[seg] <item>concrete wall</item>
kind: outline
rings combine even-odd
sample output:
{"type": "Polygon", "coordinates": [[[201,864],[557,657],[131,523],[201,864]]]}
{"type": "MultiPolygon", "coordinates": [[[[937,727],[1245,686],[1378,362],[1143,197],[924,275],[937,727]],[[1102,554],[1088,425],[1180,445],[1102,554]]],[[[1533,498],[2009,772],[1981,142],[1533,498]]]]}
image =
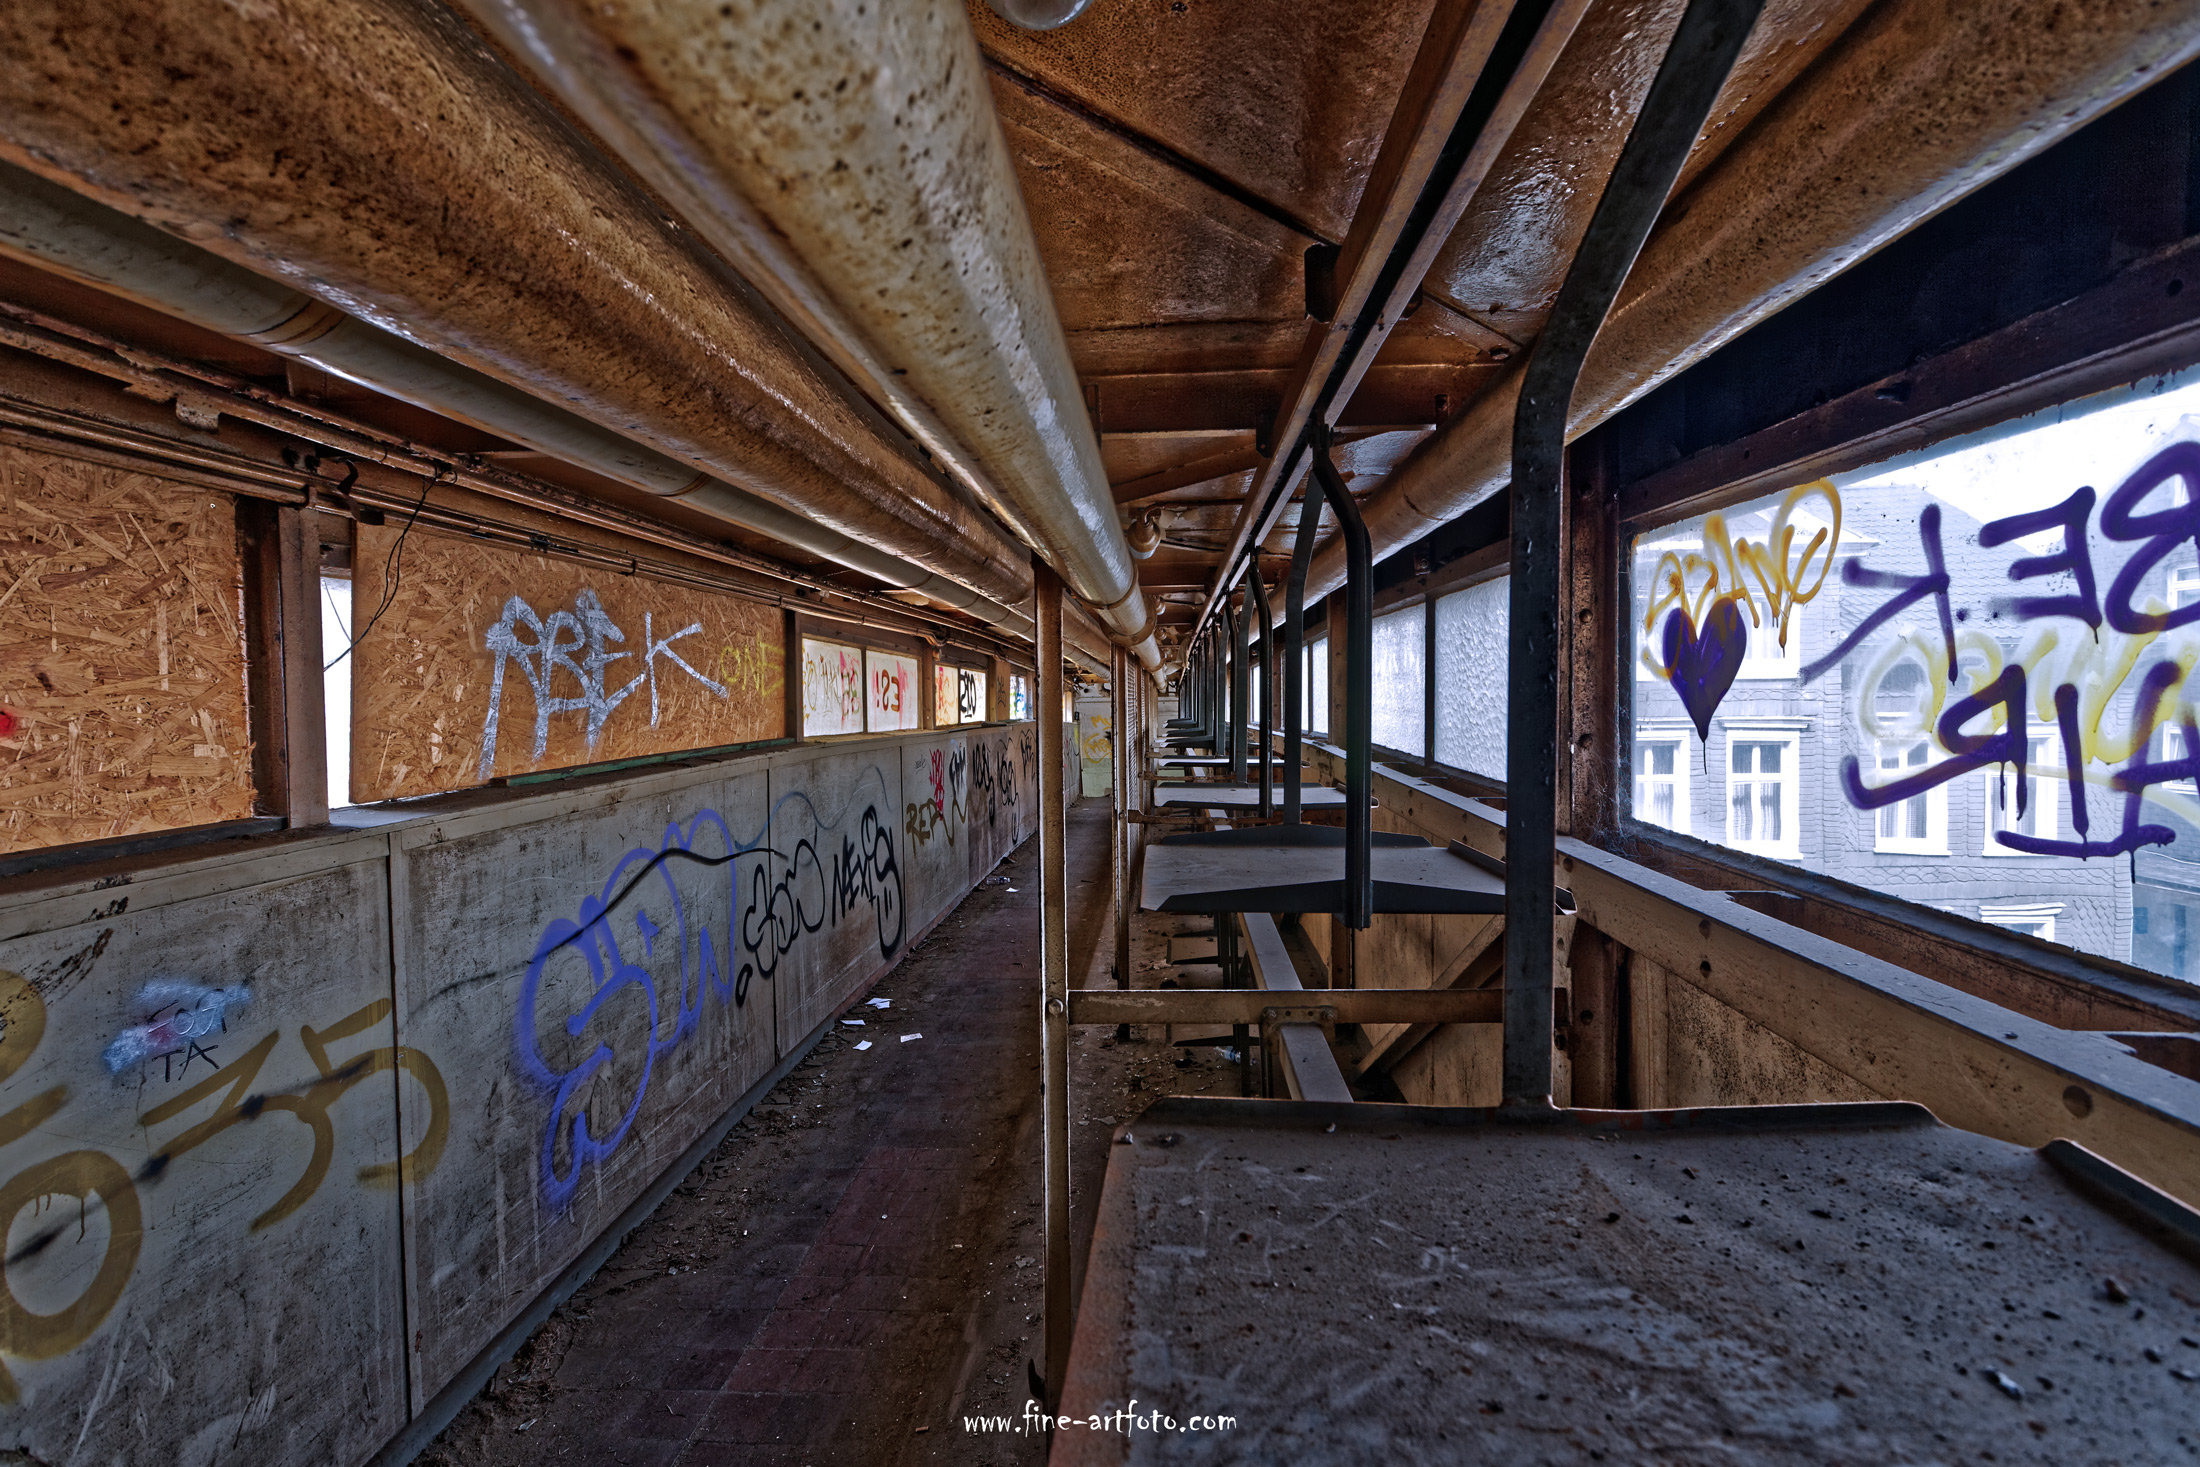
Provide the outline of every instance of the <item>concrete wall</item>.
{"type": "MultiPolygon", "coordinates": [[[[393,822],[16,880],[0,893],[0,1213],[9,1226],[0,1307],[0,1442],[46,1462],[345,1464],[366,1461],[424,1411],[678,1160],[1037,827],[1038,728],[1030,724],[859,741],[443,800],[393,822]]],[[[1076,743],[1067,738],[1064,787],[1074,792],[1076,743]]]]}

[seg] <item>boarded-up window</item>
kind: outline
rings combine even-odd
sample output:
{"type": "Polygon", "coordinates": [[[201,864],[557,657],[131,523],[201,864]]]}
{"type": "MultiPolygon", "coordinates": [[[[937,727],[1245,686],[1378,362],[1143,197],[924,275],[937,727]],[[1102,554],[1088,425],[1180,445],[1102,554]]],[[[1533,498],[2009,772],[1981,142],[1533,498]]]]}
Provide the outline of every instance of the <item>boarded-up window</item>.
{"type": "Polygon", "coordinates": [[[414,529],[384,586],[400,524],[358,527],[350,623],[361,640],[353,659],[352,798],[367,801],[453,789],[524,772],[779,738],[786,732],[783,614],[769,605],[703,589],[631,576],[414,529]]]}
{"type": "Polygon", "coordinates": [[[986,713],[986,673],[977,669],[954,667],[942,664],[935,667],[935,723],[940,727],[983,721],[986,713]]]}
{"type": "Polygon", "coordinates": [[[920,726],[921,694],[918,682],[919,670],[917,659],[911,656],[875,648],[865,650],[868,728],[872,733],[914,729],[920,726]]]}
{"type": "Polygon", "coordinates": [[[802,733],[806,738],[864,732],[865,703],[863,654],[860,648],[807,637],[802,640],[802,733]]]}
{"type": "Polygon", "coordinates": [[[0,448],[0,852],[247,818],[254,812],[235,503],[227,494],[8,445],[0,448]]]}

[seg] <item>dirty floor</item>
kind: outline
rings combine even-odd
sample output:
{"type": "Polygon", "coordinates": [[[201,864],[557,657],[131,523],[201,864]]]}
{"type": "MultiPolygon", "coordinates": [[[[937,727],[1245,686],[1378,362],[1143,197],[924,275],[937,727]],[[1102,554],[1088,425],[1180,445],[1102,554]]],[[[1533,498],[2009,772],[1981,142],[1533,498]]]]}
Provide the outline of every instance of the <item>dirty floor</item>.
{"type": "MultiPolygon", "coordinates": [[[[1020,1415],[1028,1396],[1027,1362],[1038,1360],[1041,1244],[1037,1003],[1037,842],[1002,862],[993,885],[979,887],[867,995],[892,1007],[851,1006],[862,1028],[839,1025],[515,1356],[418,1461],[431,1467],[511,1467],[568,1461],[595,1467],[808,1467],[1042,1463],[1047,1445],[1040,1436],[966,1429],[964,1417],[1020,1415]]],[[[1074,1252],[1083,1260],[1113,1125],[1163,1094],[1238,1094],[1238,1070],[1219,1049],[1173,1047],[1164,1033],[1124,1043],[1108,1028],[1077,1030],[1072,1068],[1074,1252]]],[[[1107,803],[1089,799],[1072,808],[1068,842],[1073,960],[1093,987],[1111,982],[1107,803]]],[[[1212,981],[1214,969],[1169,965],[1168,934],[1194,921],[1140,923],[1135,986],[1212,981]]]]}

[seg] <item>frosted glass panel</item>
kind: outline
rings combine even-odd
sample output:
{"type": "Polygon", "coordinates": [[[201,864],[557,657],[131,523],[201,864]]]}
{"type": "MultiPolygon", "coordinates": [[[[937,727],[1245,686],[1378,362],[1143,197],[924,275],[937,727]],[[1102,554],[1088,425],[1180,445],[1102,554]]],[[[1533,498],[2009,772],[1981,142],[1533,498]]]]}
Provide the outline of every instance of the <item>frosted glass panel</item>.
{"type": "Polygon", "coordinates": [[[1504,779],[1506,759],[1509,577],[1499,576],[1438,599],[1436,607],[1436,760],[1493,779],[1504,779]]]}
{"type": "Polygon", "coordinates": [[[866,698],[863,653],[859,648],[804,637],[802,647],[803,736],[812,737],[864,732],[866,698]]]}
{"type": "Polygon", "coordinates": [[[1425,678],[1425,634],[1424,607],[1418,606],[1375,618],[1372,627],[1372,672],[1374,711],[1370,729],[1375,745],[1419,755],[1424,752],[1425,678]]]}

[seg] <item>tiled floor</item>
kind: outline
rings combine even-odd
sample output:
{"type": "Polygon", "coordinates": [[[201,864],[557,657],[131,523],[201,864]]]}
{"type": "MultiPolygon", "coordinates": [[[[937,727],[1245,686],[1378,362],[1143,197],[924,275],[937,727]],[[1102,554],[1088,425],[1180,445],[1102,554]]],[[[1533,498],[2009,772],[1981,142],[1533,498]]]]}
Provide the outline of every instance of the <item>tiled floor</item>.
{"type": "MultiPolygon", "coordinates": [[[[1025,1397],[1023,1359],[1039,1354],[1035,842],[1003,869],[1026,879],[976,892],[876,988],[894,1007],[866,1014],[872,1040],[915,1029],[924,1039],[857,1052],[836,1036],[782,1085],[468,1409],[423,1460],[451,1464],[566,1462],[690,1467],[965,1462],[1038,1463],[1045,1451],[1038,1437],[970,1437],[956,1423],[964,1410],[1018,1411],[1025,1397]]],[[[1092,800],[1072,814],[1070,846],[1073,960],[1081,965],[1107,937],[1106,804],[1092,800]]]]}

